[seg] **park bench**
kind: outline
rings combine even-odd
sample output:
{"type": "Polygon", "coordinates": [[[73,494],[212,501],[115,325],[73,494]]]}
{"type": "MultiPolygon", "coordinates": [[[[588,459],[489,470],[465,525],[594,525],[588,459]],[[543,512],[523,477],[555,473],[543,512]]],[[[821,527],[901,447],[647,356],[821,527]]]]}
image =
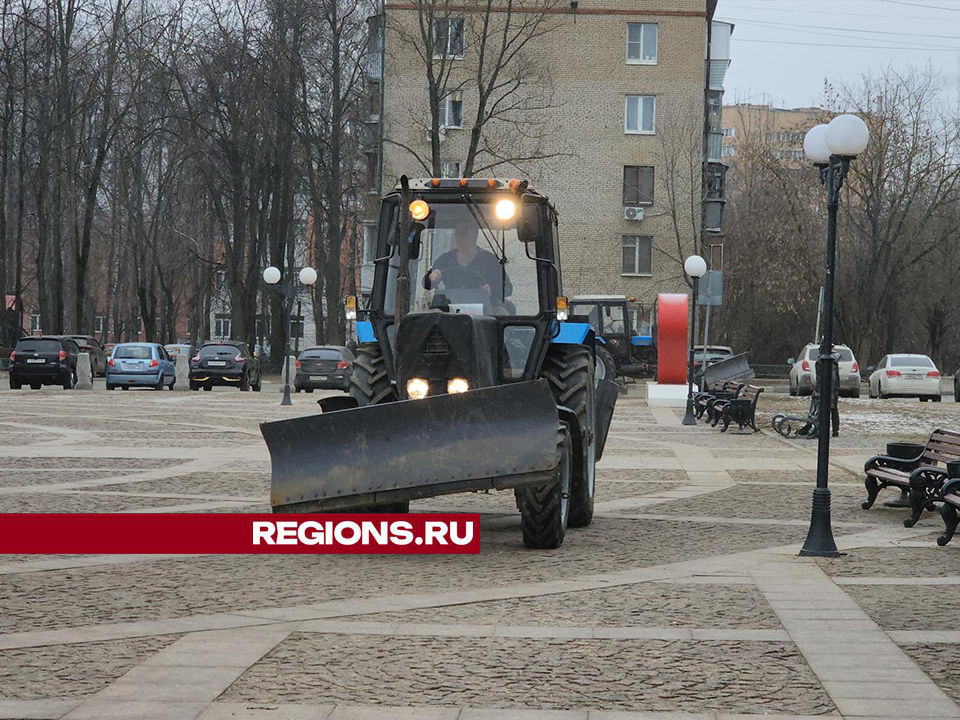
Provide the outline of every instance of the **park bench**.
{"type": "Polygon", "coordinates": [[[728,400],[720,400],[713,404],[713,419],[710,425],[715,426],[722,421],[723,425],[721,432],[726,432],[731,422],[736,422],[741,430],[749,426],[756,432],[760,431],[755,424],[755,415],[759,397],[764,389],[751,385],[744,385],[737,396],[728,400]]]}
{"type": "Polygon", "coordinates": [[[938,494],[941,503],[941,516],[945,525],[944,534],[937,539],[937,544],[942,547],[950,541],[955,533],[960,522],[960,485],[960,478],[953,477],[947,479],[942,485],[938,494]]]}
{"type": "Polygon", "coordinates": [[[960,433],[936,428],[917,456],[903,458],[890,455],[880,455],[870,458],[864,465],[865,485],[868,496],[861,506],[864,510],[872,507],[880,491],[887,487],[895,487],[908,494],[912,513],[903,523],[905,527],[913,527],[920,518],[924,509],[934,510],[934,501],[940,500],[941,490],[947,478],[946,468],[937,465],[960,459],[960,433]]]}
{"type": "Polygon", "coordinates": [[[713,418],[713,408],[717,401],[735,399],[744,386],[743,383],[735,381],[725,381],[714,383],[707,391],[696,393],[694,397],[695,413],[697,418],[702,418],[705,413],[712,422],[713,418]]]}

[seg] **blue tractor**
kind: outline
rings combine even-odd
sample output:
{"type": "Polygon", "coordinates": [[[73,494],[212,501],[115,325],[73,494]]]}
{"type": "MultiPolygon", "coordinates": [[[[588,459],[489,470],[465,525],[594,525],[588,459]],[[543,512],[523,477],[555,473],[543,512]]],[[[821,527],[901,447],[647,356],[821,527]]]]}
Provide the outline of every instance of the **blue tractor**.
{"type": "Polygon", "coordinates": [[[633,297],[624,295],[577,295],[570,300],[571,319],[582,320],[589,323],[602,347],[612,357],[617,375],[634,378],[652,377],[656,372],[655,322],[652,318],[652,313],[633,297]]]}
{"type": "MultiPolygon", "coordinates": [[[[586,526],[592,521],[595,491],[595,463],[600,459],[619,390],[588,322],[568,322],[569,307],[562,291],[556,211],[547,199],[523,181],[491,179],[410,179],[405,178],[382,199],[374,283],[368,307],[360,311],[349,395],[321,400],[322,414],[262,424],[272,461],[271,503],[275,512],[406,511],[411,500],[461,492],[513,489],[521,518],[523,542],[532,548],[556,548],[562,543],[568,526],[586,526]]],[[[348,316],[356,312],[354,298],[347,298],[348,316]]]]}

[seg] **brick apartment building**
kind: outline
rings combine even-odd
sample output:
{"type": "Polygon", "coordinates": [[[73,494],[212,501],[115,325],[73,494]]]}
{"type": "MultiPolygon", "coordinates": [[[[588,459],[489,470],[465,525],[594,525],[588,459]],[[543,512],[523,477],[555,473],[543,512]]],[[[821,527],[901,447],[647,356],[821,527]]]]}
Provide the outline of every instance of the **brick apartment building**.
{"type": "Polygon", "coordinates": [[[722,154],[726,164],[736,163],[738,146],[748,138],[751,142],[769,145],[777,157],[799,167],[805,167],[809,164],[804,157],[803,142],[807,131],[825,119],[825,111],[817,107],[780,108],[767,104],[738,103],[724,106],[722,118],[723,127],[722,154]]]}
{"type": "MultiPolygon", "coordinates": [[[[712,21],[717,0],[583,0],[551,6],[559,27],[527,44],[526,60],[548,70],[553,94],[547,117],[556,130],[550,141],[557,157],[525,163],[531,183],[553,200],[559,214],[565,293],[625,293],[651,304],[658,293],[683,290],[682,257],[693,253],[701,235],[705,246],[722,242],[719,230],[724,168],[720,163],[723,76],[729,63],[731,25],[712,21]],[[708,202],[703,202],[703,161],[708,159],[708,202]]],[[[372,52],[368,78],[371,101],[369,165],[374,181],[367,217],[368,250],[375,230],[376,194],[391,190],[402,173],[415,177],[427,174],[408,148],[429,157],[429,104],[423,62],[409,42],[419,16],[414,4],[388,1],[379,16],[372,19],[372,52]]],[[[457,53],[449,85],[466,84],[443,103],[442,175],[459,176],[466,153],[477,94],[468,77],[473,70],[471,24],[480,24],[480,8],[452,1],[433,33],[444,37],[444,48],[434,52],[457,53]]],[[[479,175],[513,177],[519,172],[508,165],[479,175]]],[[[363,267],[361,288],[368,291],[372,267],[363,267]]]]}

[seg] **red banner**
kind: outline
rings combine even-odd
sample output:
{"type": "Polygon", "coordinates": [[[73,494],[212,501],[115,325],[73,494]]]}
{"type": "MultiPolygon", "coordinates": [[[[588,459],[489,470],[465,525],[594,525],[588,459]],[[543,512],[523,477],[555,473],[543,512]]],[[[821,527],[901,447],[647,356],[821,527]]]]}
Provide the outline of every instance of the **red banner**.
{"type": "Polygon", "coordinates": [[[479,552],[478,514],[335,514],[311,515],[206,513],[202,514],[0,514],[0,554],[272,554],[295,553],[332,554],[471,554],[479,552]]]}

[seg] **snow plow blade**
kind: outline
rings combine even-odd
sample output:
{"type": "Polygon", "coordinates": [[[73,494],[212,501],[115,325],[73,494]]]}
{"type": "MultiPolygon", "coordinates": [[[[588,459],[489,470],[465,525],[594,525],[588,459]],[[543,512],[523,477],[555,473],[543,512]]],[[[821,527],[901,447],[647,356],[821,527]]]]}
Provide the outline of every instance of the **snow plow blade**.
{"type": "Polygon", "coordinates": [[[754,373],[748,363],[748,353],[742,353],[708,366],[702,373],[702,387],[709,387],[717,383],[728,381],[744,381],[754,378],[754,373]]]}
{"type": "Polygon", "coordinates": [[[542,484],[553,479],[558,460],[556,446],[558,415],[554,399],[545,379],[446,395],[363,407],[261,424],[261,431],[269,449],[272,468],[271,505],[275,513],[345,511],[451,493],[542,484]]]}

